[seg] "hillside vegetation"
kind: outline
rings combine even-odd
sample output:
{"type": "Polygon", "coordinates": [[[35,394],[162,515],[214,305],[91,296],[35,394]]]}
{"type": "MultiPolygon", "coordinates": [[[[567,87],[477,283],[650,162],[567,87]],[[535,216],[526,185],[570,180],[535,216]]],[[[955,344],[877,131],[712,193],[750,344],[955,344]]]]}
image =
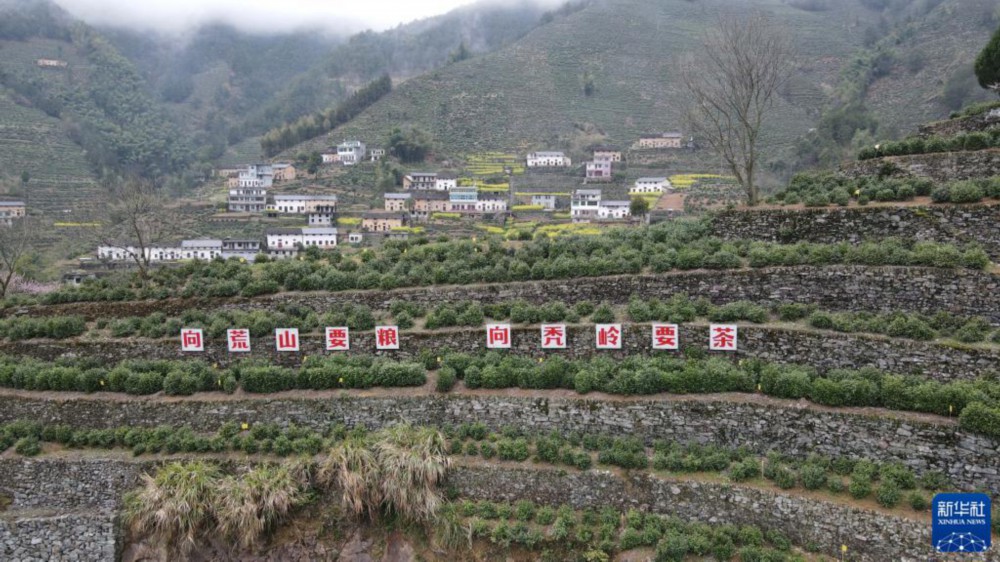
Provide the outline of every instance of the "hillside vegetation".
{"type": "MultiPolygon", "coordinates": [[[[288,153],[307,152],[340,138],[358,136],[370,142],[381,142],[394,127],[416,127],[430,132],[443,156],[498,149],[517,151],[545,147],[572,147],[576,138],[603,134],[605,140],[627,146],[641,133],[685,128],[686,94],[679,80],[679,65],[720,10],[745,10],[759,6],[774,15],[793,35],[800,57],[797,71],[782,93],[774,121],[766,132],[770,166],[779,172],[798,164],[793,145],[815,127],[824,113],[851,101],[877,104],[877,120],[904,131],[931,115],[942,115],[949,109],[943,102],[944,77],[959,67],[959,61],[971,61],[991,31],[981,20],[995,0],[974,0],[976,10],[963,10],[969,3],[896,0],[850,0],[842,2],[782,2],[771,0],[737,3],[720,0],[693,2],[678,0],[654,3],[629,0],[594,1],[583,9],[539,27],[514,44],[494,52],[437,70],[407,82],[351,123],[288,153]],[[879,61],[887,67],[871,71],[874,47],[891,54],[879,61]],[[859,96],[842,95],[841,91],[864,79],[859,96]],[[865,68],[861,79],[847,70],[859,65],[865,68]]],[[[846,123],[848,142],[864,123],[846,123]]]]}

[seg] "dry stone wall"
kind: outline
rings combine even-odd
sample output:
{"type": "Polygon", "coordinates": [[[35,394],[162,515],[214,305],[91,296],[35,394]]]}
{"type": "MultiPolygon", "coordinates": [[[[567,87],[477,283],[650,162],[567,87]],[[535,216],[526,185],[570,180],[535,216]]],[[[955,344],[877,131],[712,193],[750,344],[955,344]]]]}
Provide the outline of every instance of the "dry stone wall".
{"type": "MultiPolygon", "coordinates": [[[[840,368],[856,369],[870,366],[886,372],[901,374],[916,374],[942,381],[969,380],[1000,372],[1000,351],[994,347],[935,343],[890,338],[874,335],[852,334],[770,326],[740,325],[738,353],[710,352],[733,358],[758,358],[769,362],[810,365],[822,371],[840,368]]],[[[250,353],[228,353],[224,338],[208,339],[204,352],[181,352],[178,338],[151,340],[138,339],[10,342],[0,344],[0,354],[34,357],[51,361],[62,358],[98,358],[106,365],[137,357],[152,359],[201,359],[223,367],[248,358],[264,359],[276,364],[298,367],[306,357],[327,354],[322,333],[304,334],[300,338],[300,353],[276,352],[273,335],[252,339],[250,353]]],[[[596,350],[594,325],[569,326],[566,350],[541,350],[540,327],[513,327],[511,353],[530,356],[581,358],[602,355],[616,357],[651,353],[651,327],[647,324],[623,324],[622,350],[596,350]]],[[[414,359],[424,349],[439,355],[448,351],[478,353],[486,351],[484,328],[429,331],[401,331],[401,350],[375,351],[374,332],[351,331],[351,354],[375,354],[401,360],[414,359]]],[[[680,352],[665,352],[679,355],[690,349],[708,351],[708,325],[686,324],[680,327],[680,352]]]]}
{"type": "MultiPolygon", "coordinates": [[[[839,556],[841,545],[848,545],[849,560],[879,562],[893,560],[911,562],[931,560],[935,558],[930,539],[930,522],[885,515],[859,508],[748,487],[706,482],[665,480],[645,473],[631,472],[618,476],[602,471],[575,472],[569,473],[547,470],[486,467],[454,470],[447,480],[463,497],[501,501],[527,499],[549,505],[569,504],[577,508],[600,508],[606,506],[676,516],[684,520],[718,524],[755,525],[764,529],[778,529],[798,545],[816,545],[821,553],[831,557],[839,556]]],[[[1000,555],[980,555],[976,560],[1000,560],[1000,555]]]]}
{"type": "Polygon", "coordinates": [[[786,302],[811,303],[827,310],[883,312],[909,311],[933,314],[942,310],[965,316],[983,316],[1000,326],[1000,276],[980,271],[910,267],[804,266],[720,271],[698,271],[477,285],[424,287],[390,290],[294,293],[286,293],[249,299],[168,299],[160,301],[73,304],[16,308],[3,311],[4,316],[19,315],[39,316],[79,314],[89,319],[142,316],[158,311],[175,317],[189,309],[211,310],[226,309],[275,309],[279,306],[293,304],[321,312],[345,303],[366,305],[384,311],[395,299],[433,306],[445,302],[472,300],[487,303],[506,302],[522,299],[532,303],[590,301],[624,305],[634,296],[642,298],[667,298],[678,293],[707,298],[718,305],[744,299],[762,304],[786,302]]]}
{"type": "Polygon", "coordinates": [[[656,439],[717,444],[732,447],[744,446],[761,453],[773,450],[795,457],[806,457],[809,453],[902,462],[919,473],[935,469],[948,475],[958,487],[969,490],[981,487],[1000,493],[1000,441],[961,431],[954,421],[929,416],[879,415],[876,410],[835,410],[808,406],[805,402],[772,400],[759,397],[700,396],[682,399],[595,399],[558,397],[558,392],[547,393],[548,397],[513,397],[501,391],[442,395],[392,396],[387,393],[348,393],[311,399],[278,397],[217,399],[208,398],[114,400],[96,396],[56,399],[0,394],[0,423],[27,418],[44,423],[93,428],[170,425],[195,427],[202,431],[214,431],[227,422],[295,424],[320,430],[339,423],[376,428],[403,422],[440,427],[479,421],[496,430],[509,426],[532,432],[576,432],[598,434],[636,435],[650,443],[656,439]]]}
{"type": "Polygon", "coordinates": [[[62,562],[66,561],[83,562],[105,562],[117,559],[118,546],[120,541],[117,531],[118,526],[114,512],[98,511],[99,512],[68,513],[49,515],[10,515],[0,516],[0,559],[9,562],[62,562]]]}
{"type": "MultiPolygon", "coordinates": [[[[821,501],[741,485],[662,479],[643,472],[629,472],[619,475],[603,470],[573,471],[502,466],[476,467],[458,465],[450,470],[445,484],[463,498],[502,501],[530,500],[547,505],[567,504],[579,509],[612,506],[622,510],[633,508],[686,520],[717,524],[755,525],[768,530],[777,529],[800,545],[815,545],[822,553],[836,555],[842,543],[849,546],[850,559],[858,562],[893,560],[926,560],[934,558],[929,548],[929,521],[898,517],[827,501],[821,501]]],[[[123,493],[137,485],[141,473],[153,470],[160,461],[100,459],[9,459],[0,459],[0,483],[18,486],[30,495],[21,495],[14,505],[65,504],[64,496],[82,488],[102,490],[93,499],[95,506],[119,500],[123,493]],[[74,474],[74,480],[60,480],[58,487],[33,488],[33,470],[48,474],[74,474]]],[[[113,511],[103,510],[95,516],[83,516],[79,510],[55,517],[0,520],[0,547],[15,555],[3,559],[34,560],[108,560],[124,547],[113,518],[113,511]]],[[[87,507],[86,499],[79,496],[74,505],[87,507]]],[[[998,560],[997,555],[969,560],[998,560]]]]}
{"type": "Polygon", "coordinates": [[[946,242],[956,244],[978,243],[994,260],[1000,257],[1000,205],[937,205],[933,206],[851,207],[838,207],[796,210],[736,210],[719,212],[713,218],[713,232],[726,239],[747,239],[786,243],[805,241],[819,243],[860,242],[894,237],[906,240],[946,242]]]}
{"type": "Polygon", "coordinates": [[[937,182],[945,182],[995,176],[1000,174],[1000,149],[985,149],[974,151],[966,151],[890,156],[853,162],[842,168],[841,173],[849,177],[876,176],[913,177],[925,177],[937,182]]]}

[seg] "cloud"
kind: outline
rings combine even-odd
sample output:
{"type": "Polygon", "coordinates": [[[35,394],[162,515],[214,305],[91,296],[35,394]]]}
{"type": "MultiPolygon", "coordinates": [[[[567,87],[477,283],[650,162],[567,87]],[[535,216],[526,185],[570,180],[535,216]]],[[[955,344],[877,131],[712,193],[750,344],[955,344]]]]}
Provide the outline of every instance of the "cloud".
{"type": "Polygon", "coordinates": [[[179,33],[205,23],[224,22],[248,32],[285,32],[305,28],[323,28],[341,32],[362,30],[368,28],[380,30],[417,19],[437,15],[471,2],[469,0],[365,0],[358,2],[348,2],[341,0],[65,0],[55,0],[59,5],[75,16],[95,25],[111,25],[173,33],[179,33]]]}

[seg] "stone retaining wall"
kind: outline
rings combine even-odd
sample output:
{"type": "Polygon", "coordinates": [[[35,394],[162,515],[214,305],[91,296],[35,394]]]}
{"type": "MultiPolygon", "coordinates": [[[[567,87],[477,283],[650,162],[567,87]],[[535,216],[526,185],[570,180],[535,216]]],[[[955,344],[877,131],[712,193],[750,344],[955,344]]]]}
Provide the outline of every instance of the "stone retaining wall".
{"type": "MultiPolygon", "coordinates": [[[[930,521],[918,521],[829,502],[742,486],[704,482],[663,480],[647,473],[630,472],[620,476],[601,471],[573,472],[546,470],[487,467],[451,471],[447,481],[463,497],[501,501],[527,499],[549,505],[569,504],[576,508],[599,508],[610,506],[624,510],[635,508],[654,513],[676,516],[683,520],[717,524],[755,525],[764,529],[778,529],[798,545],[816,545],[822,555],[839,558],[841,545],[848,545],[848,560],[882,562],[890,560],[915,562],[935,559],[930,540],[930,521]]],[[[980,560],[999,560],[999,555],[976,557],[980,560]]]]}
{"type": "Polygon", "coordinates": [[[842,168],[841,173],[849,177],[873,176],[888,175],[894,177],[925,177],[937,182],[943,183],[951,181],[990,177],[1000,175],[1000,149],[992,149],[893,156],[889,156],[852,162],[842,168]]]}
{"type": "MultiPolygon", "coordinates": [[[[872,366],[889,373],[922,375],[942,381],[971,380],[1000,371],[1000,351],[994,348],[941,344],[862,334],[850,334],[773,326],[739,325],[738,353],[708,352],[708,325],[688,324],[680,327],[680,352],[665,352],[678,355],[692,349],[730,358],[759,358],[770,362],[808,365],[823,371],[840,368],[856,369],[872,366]]],[[[273,336],[252,339],[250,353],[228,353],[224,338],[208,339],[203,353],[182,352],[177,338],[160,340],[134,339],[6,342],[0,344],[0,354],[38,358],[50,361],[62,358],[97,358],[109,365],[131,358],[162,359],[201,359],[223,367],[248,358],[266,359],[275,364],[298,367],[306,357],[327,354],[322,333],[300,334],[300,353],[276,352],[273,336]]],[[[595,346],[595,329],[593,325],[568,326],[567,350],[542,350],[540,346],[540,327],[512,327],[512,353],[529,356],[579,358],[601,355],[616,357],[651,353],[651,327],[647,324],[623,324],[622,350],[598,350],[595,346]]],[[[479,353],[486,351],[484,327],[416,332],[401,331],[401,350],[376,351],[373,332],[351,332],[351,354],[373,354],[404,360],[416,358],[423,349],[439,355],[448,351],[479,353]]]]}
{"type": "Polygon", "coordinates": [[[895,237],[906,240],[933,241],[960,244],[977,243],[996,261],[1000,256],[1000,205],[936,205],[932,206],[856,207],[836,207],[798,210],[736,210],[718,212],[713,219],[713,230],[718,236],[734,240],[747,239],[786,243],[805,241],[818,243],[859,242],[895,237]]]}
{"type": "Polygon", "coordinates": [[[97,512],[44,515],[0,516],[0,559],[10,562],[36,562],[40,561],[55,562],[71,561],[80,562],[105,562],[116,560],[120,539],[117,532],[118,526],[114,512],[97,512]]]}
{"type": "Polygon", "coordinates": [[[584,301],[626,304],[633,295],[642,298],[667,298],[678,293],[707,298],[717,305],[744,299],[762,304],[787,302],[812,303],[825,310],[884,312],[909,311],[933,314],[942,310],[965,316],[983,316],[1000,326],[1000,276],[980,271],[935,268],[842,266],[820,267],[802,266],[720,271],[698,271],[461,286],[456,285],[365,291],[286,293],[249,299],[168,299],[160,301],[89,303],[13,308],[0,312],[5,316],[24,314],[35,316],[79,314],[89,319],[147,315],[157,311],[175,317],[190,309],[210,310],[231,308],[244,310],[269,309],[292,304],[323,312],[333,306],[348,303],[365,305],[383,311],[395,300],[421,303],[432,307],[444,302],[471,300],[487,303],[506,302],[522,299],[535,304],[557,301],[572,303],[584,301]]]}
{"type": "Polygon", "coordinates": [[[891,416],[878,409],[824,409],[797,402],[744,395],[706,395],[680,399],[651,398],[620,400],[558,397],[561,392],[538,392],[535,397],[505,396],[506,391],[439,395],[387,396],[382,393],[348,393],[311,399],[277,397],[214,399],[210,396],[179,399],[152,398],[121,401],[94,396],[75,396],[60,400],[0,394],[0,423],[23,419],[88,428],[113,428],[123,426],[189,426],[202,431],[214,431],[227,422],[295,424],[321,430],[335,424],[376,428],[403,422],[440,427],[480,421],[496,431],[508,425],[530,432],[573,432],[638,436],[650,443],[657,439],[718,444],[729,447],[743,446],[760,453],[775,450],[800,459],[811,453],[902,462],[919,474],[934,469],[947,474],[958,487],[969,490],[981,487],[1000,493],[1000,441],[962,431],[955,422],[931,416],[891,416]]]}
{"type": "MultiPolygon", "coordinates": [[[[926,560],[934,556],[929,549],[929,521],[909,519],[845,505],[741,485],[664,479],[642,472],[629,472],[619,475],[604,470],[577,471],[546,468],[540,469],[497,465],[484,467],[456,466],[450,470],[445,485],[464,498],[511,502],[523,499],[554,506],[566,503],[576,508],[614,507],[623,510],[634,508],[658,514],[676,516],[684,520],[718,524],[755,525],[767,530],[777,529],[799,545],[815,544],[823,554],[837,556],[841,544],[848,545],[849,559],[862,562],[892,560],[926,560]]],[[[0,459],[0,483],[13,483],[31,496],[19,496],[14,505],[65,504],[64,496],[82,488],[101,489],[93,500],[103,506],[107,498],[114,500],[139,483],[139,473],[153,470],[159,461],[100,459],[33,459],[0,459]],[[73,474],[73,480],[60,480],[58,487],[34,488],[36,470],[42,474],[73,474]]],[[[107,560],[114,549],[115,526],[105,510],[98,518],[85,518],[74,514],[42,519],[21,519],[12,525],[0,520],[0,545],[24,548],[24,559],[55,559],[53,548],[80,550],[79,560],[107,560]],[[39,543],[27,537],[51,537],[39,543]]],[[[996,555],[972,560],[997,560],[996,555]]]]}

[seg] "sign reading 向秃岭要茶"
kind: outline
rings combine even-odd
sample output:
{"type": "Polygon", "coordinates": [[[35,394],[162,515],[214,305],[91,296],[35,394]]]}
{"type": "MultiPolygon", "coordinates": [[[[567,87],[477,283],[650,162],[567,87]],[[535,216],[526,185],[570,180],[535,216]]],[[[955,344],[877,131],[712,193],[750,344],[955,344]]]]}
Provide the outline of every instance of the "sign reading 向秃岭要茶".
{"type": "Polygon", "coordinates": [[[939,493],[932,500],[932,545],[940,553],[974,553],[985,552],[991,548],[991,500],[985,493],[939,493]]]}

